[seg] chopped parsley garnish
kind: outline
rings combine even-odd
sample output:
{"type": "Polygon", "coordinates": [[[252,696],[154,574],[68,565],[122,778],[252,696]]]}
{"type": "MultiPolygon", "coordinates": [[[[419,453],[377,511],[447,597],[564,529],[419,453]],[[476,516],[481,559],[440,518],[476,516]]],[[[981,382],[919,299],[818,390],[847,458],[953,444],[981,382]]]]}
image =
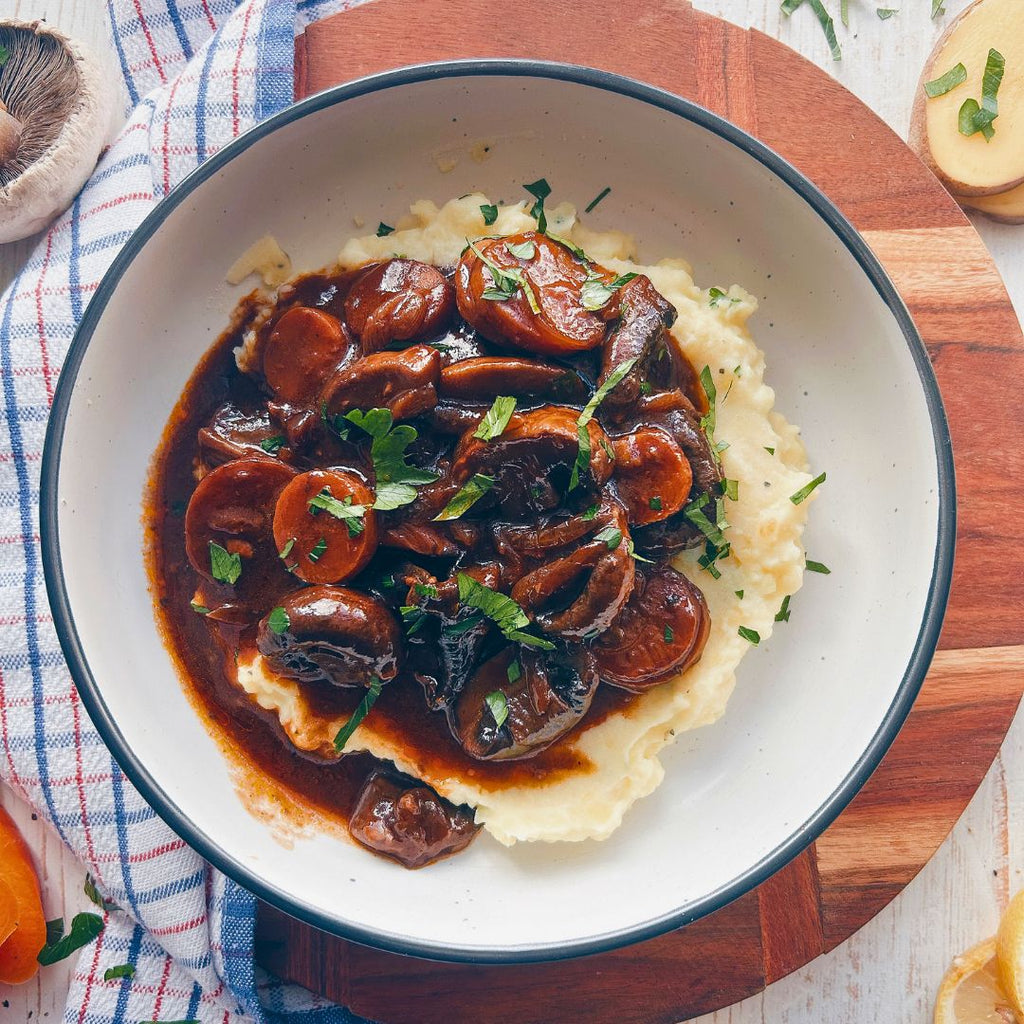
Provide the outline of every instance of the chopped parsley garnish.
{"type": "Polygon", "coordinates": [[[771,455],[775,455],[775,449],[776,448],[772,447],[765,446],[764,449],[766,451],[771,455]]]}
{"type": "Polygon", "coordinates": [[[606,186],[584,209],[584,213],[590,213],[611,191],[611,186],[606,186]]]}
{"type": "MultiPolygon", "coordinates": [[[[820,0],[807,0],[815,14],[821,26],[832,55],[833,59],[837,61],[841,60],[841,50],[837,39],[833,20],[820,0]]],[[[782,0],[781,9],[784,14],[790,15],[803,4],[805,0],[782,0]]]]}
{"type": "Polygon", "coordinates": [[[670,625],[665,625],[663,635],[665,643],[672,643],[674,640],[674,631],[670,625]]]}
{"type": "Polygon", "coordinates": [[[655,496],[650,498],[648,503],[651,510],[660,511],[663,509],[663,503],[660,496],[655,496]]]}
{"type": "Polygon", "coordinates": [[[584,282],[581,288],[581,305],[589,311],[596,311],[601,309],[607,304],[618,289],[638,276],[632,272],[619,276],[607,284],[597,275],[590,275],[584,282]]]}
{"type": "Polygon", "coordinates": [[[353,410],[344,417],[372,437],[371,456],[374,465],[376,499],[373,506],[375,510],[388,511],[409,504],[416,499],[415,486],[434,482],[438,478],[436,474],[406,464],[406,450],[418,435],[416,429],[404,423],[393,427],[393,417],[388,409],[375,408],[368,411],[353,410]]]}
{"type": "Polygon", "coordinates": [[[341,752],[357,728],[365,718],[380,695],[383,684],[379,677],[373,675],[369,688],[350,718],[336,735],[333,742],[336,751],[341,752]]]}
{"type": "Polygon", "coordinates": [[[126,978],[133,978],[136,972],[134,965],[126,963],[108,968],[104,973],[103,977],[105,981],[109,981],[126,978]]]}
{"type": "Polygon", "coordinates": [[[451,499],[440,513],[434,517],[434,521],[444,521],[457,519],[461,516],[474,504],[494,487],[495,478],[482,474],[474,474],[451,499]]]}
{"type": "Polygon", "coordinates": [[[296,542],[296,538],[293,537],[288,540],[280,551],[279,556],[282,560],[286,559],[291,552],[296,542]]]}
{"type": "MultiPolygon", "coordinates": [[[[360,535],[364,530],[363,518],[366,511],[365,505],[354,505],[351,495],[340,500],[332,495],[329,487],[324,487],[318,494],[308,500],[308,506],[311,513],[315,514],[320,511],[325,511],[335,518],[344,522],[351,538],[360,535]]],[[[326,542],[321,540],[317,546],[324,545],[317,557],[326,549],[326,542]]],[[[310,559],[316,561],[311,552],[310,559]]]]}
{"type": "Polygon", "coordinates": [[[604,541],[610,551],[616,550],[622,542],[623,536],[622,531],[612,526],[609,526],[604,528],[595,535],[594,539],[598,541],[604,541]]]}
{"type": "Polygon", "coordinates": [[[514,257],[528,261],[533,259],[536,254],[536,247],[534,241],[528,240],[521,243],[506,243],[506,250],[514,257]]]}
{"type": "Polygon", "coordinates": [[[259,447],[266,452],[271,453],[275,453],[286,444],[286,438],[282,435],[276,435],[264,439],[259,442],[259,447]]]}
{"type": "Polygon", "coordinates": [[[538,231],[545,235],[547,231],[547,224],[543,201],[551,194],[551,189],[546,179],[542,178],[534,182],[523,185],[524,189],[534,196],[536,201],[528,213],[536,219],[538,231]]]}
{"type": "Polygon", "coordinates": [[[436,599],[438,596],[438,588],[432,584],[427,584],[415,583],[413,589],[417,595],[430,599],[436,599]]]}
{"type": "Polygon", "coordinates": [[[651,384],[647,381],[642,381],[640,384],[640,393],[645,396],[649,395],[653,392],[653,388],[651,384]]]}
{"type": "Polygon", "coordinates": [[[491,713],[497,727],[499,728],[506,722],[508,715],[508,708],[505,694],[500,690],[496,690],[485,695],[484,700],[485,705],[491,713]]]}
{"type": "Polygon", "coordinates": [[[840,18],[843,25],[848,28],[849,26],[849,0],[840,0],[840,18]]]}
{"type": "Polygon", "coordinates": [[[406,636],[413,636],[426,622],[428,617],[427,613],[420,607],[416,605],[402,605],[399,610],[406,627],[406,636]]]}
{"type": "Polygon", "coordinates": [[[498,216],[498,206],[489,204],[482,204],[479,208],[486,226],[490,226],[494,224],[498,216]]]}
{"type": "Polygon", "coordinates": [[[202,615],[206,615],[210,614],[211,609],[204,605],[199,604],[193,600],[190,604],[191,609],[196,613],[202,615]]]}
{"type": "Polygon", "coordinates": [[[733,501],[738,501],[738,493],[739,481],[734,479],[725,478],[722,482],[722,490],[725,497],[733,501]]]}
{"type": "Polygon", "coordinates": [[[807,559],[805,565],[807,570],[813,572],[827,575],[831,573],[831,570],[823,563],[807,559]]]}
{"type": "Polygon", "coordinates": [[[738,629],[738,635],[749,642],[753,645],[758,645],[760,641],[760,636],[757,631],[741,625],[738,629]]]}
{"type": "Polygon", "coordinates": [[[683,514],[706,538],[705,550],[698,560],[698,564],[717,580],[721,574],[715,563],[719,560],[728,557],[731,551],[731,546],[724,536],[724,530],[730,528],[724,513],[724,501],[721,497],[714,499],[714,522],[703,509],[712,501],[711,495],[704,493],[683,508],[683,514]]]}
{"type": "Polygon", "coordinates": [[[269,629],[275,634],[280,635],[286,632],[290,627],[290,618],[284,608],[280,606],[275,606],[268,615],[267,624],[269,629]]]}
{"type": "Polygon", "coordinates": [[[569,489],[572,490],[579,485],[580,475],[589,468],[591,448],[587,427],[598,407],[612,389],[619,384],[638,361],[635,357],[618,365],[590,399],[577,419],[579,448],[570,478],[569,489]]]}
{"type": "Polygon", "coordinates": [[[775,616],[775,622],[788,622],[790,618],[790,603],[791,595],[786,595],[783,600],[779,610],[775,616]]]}
{"type": "Polygon", "coordinates": [[[518,269],[506,269],[499,266],[482,253],[475,244],[467,239],[468,246],[490,272],[492,280],[492,286],[483,290],[481,298],[490,301],[506,301],[514,298],[518,290],[522,290],[532,311],[536,314],[540,314],[540,308],[531,285],[523,272],[518,269]]]}
{"type": "Polygon", "coordinates": [[[240,555],[236,553],[230,553],[221,545],[211,540],[209,544],[209,548],[211,567],[211,574],[215,580],[232,585],[237,581],[241,574],[242,569],[240,555]]]}
{"type": "Polygon", "coordinates": [[[514,683],[518,681],[522,674],[521,666],[518,659],[513,659],[509,664],[506,671],[507,678],[510,683],[514,683]]]}
{"type": "Polygon", "coordinates": [[[308,555],[309,561],[313,563],[317,563],[327,549],[327,544],[325,538],[320,538],[308,555]]]}
{"type": "Polygon", "coordinates": [[[938,16],[945,13],[945,9],[943,6],[944,0],[932,0],[931,18],[934,19],[938,16]]]}
{"type": "Polygon", "coordinates": [[[938,78],[925,83],[923,87],[925,92],[930,99],[946,94],[967,80],[967,71],[962,61],[938,78]]]}
{"type": "Polygon", "coordinates": [[[876,8],[876,15],[882,20],[887,20],[899,12],[899,9],[883,8],[876,8]]]}
{"type": "Polygon", "coordinates": [[[565,247],[574,255],[584,263],[589,263],[591,262],[585,251],[579,246],[567,239],[549,232],[544,232],[549,239],[558,243],[565,247]]]}
{"type": "Polygon", "coordinates": [[[713,436],[716,425],[716,408],[717,390],[709,366],[705,365],[698,376],[708,402],[708,412],[700,419],[700,425],[718,462],[717,451],[713,443],[713,436]]]}
{"type": "Polygon", "coordinates": [[[395,228],[380,221],[376,233],[377,237],[384,237],[394,232],[395,228]]]}
{"type": "Polygon", "coordinates": [[[817,487],[825,481],[827,473],[823,472],[822,473],[792,495],[789,500],[795,505],[802,503],[817,487]]]}
{"type": "Polygon", "coordinates": [[[970,136],[980,131],[988,142],[995,133],[992,123],[998,115],[997,94],[1001,84],[1005,68],[1005,59],[999,51],[990,48],[988,55],[982,81],[982,100],[980,106],[974,98],[965,100],[960,109],[958,117],[960,134],[970,136]]]}
{"type": "Polygon", "coordinates": [[[594,503],[584,511],[581,516],[584,521],[591,521],[596,517],[598,510],[598,506],[594,503]]]}
{"type": "Polygon", "coordinates": [[[501,435],[507,426],[516,407],[516,398],[507,396],[497,396],[472,436],[486,442],[501,435]]]}
{"type": "Polygon", "coordinates": [[[729,296],[726,292],[716,287],[711,287],[708,292],[709,300],[709,305],[714,308],[726,303],[730,305],[742,301],[738,298],[729,296]]]}
{"type": "Polygon", "coordinates": [[[649,564],[654,564],[652,560],[637,553],[632,538],[626,538],[625,542],[627,554],[636,561],[643,562],[649,564]]]}
{"type": "Polygon", "coordinates": [[[734,591],[736,597],[742,600],[744,596],[744,591],[745,590],[742,589],[734,591]]]}
{"type": "Polygon", "coordinates": [[[104,929],[103,918],[94,913],[84,912],[78,914],[72,919],[70,931],[65,935],[63,918],[46,922],[46,942],[36,958],[41,965],[48,966],[65,959],[73,953],[95,939],[104,929]]]}
{"type": "Polygon", "coordinates": [[[519,604],[510,598],[480,583],[466,574],[459,572],[457,578],[460,602],[466,607],[473,608],[481,612],[495,624],[506,638],[526,645],[543,649],[554,649],[554,644],[543,638],[523,631],[532,624],[519,604]]]}

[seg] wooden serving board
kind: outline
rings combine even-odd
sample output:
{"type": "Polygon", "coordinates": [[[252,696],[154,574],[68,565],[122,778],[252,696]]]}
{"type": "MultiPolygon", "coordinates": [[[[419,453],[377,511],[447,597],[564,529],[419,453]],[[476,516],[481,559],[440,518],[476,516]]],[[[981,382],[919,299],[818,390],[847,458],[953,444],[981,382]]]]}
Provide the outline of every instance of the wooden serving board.
{"type": "Polygon", "coordinates": [[[266,907],[260,909],[257,958],[272,970],[386,1024],[517,1021],[544,1024],[654,1024],[677,1021],[741,1000],[842,942],[896,896],[930,858],[966,806],[995,756],[1024,690],[1024,575],[1018,550],[1024,527],[1024,340],[1008,296],[984,245],[956,204],[901,140],[867,107],[822,71],[776,40],[695,11],[683,0],[649,0],[625,14],[619,0],[520,0],[507,17],[486,0],[376,0],[311,26],[297,42],[296,95],[301,97],[348,79],[408,64],[460,57],[509,56],[564,60],[625,74],[685,96],[722,115],[768,144],[815,182],[862,232],[896,284],[929,348],[947,409],[954,445],[959,496],[957,563],[940,650],[906,725],[881,765],[854,801],[818,841],[755,891],[687,928],[611,953],[551,964],[498,967],[438,963],[376,951],[326,935],[266,907]],[[457,12],[457,31],[442,30],[457,12]]]}

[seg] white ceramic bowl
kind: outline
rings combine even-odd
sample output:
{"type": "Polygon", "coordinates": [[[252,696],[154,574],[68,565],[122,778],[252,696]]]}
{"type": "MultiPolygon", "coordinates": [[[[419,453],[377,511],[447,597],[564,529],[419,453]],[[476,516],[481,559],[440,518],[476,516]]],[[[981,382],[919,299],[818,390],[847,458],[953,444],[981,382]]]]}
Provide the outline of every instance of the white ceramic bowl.
{"type": "Polygon", "coordinates": [[[660,933],[717,908],[762,881],[820,833],[862,785],[901,726],[927,669],[941,622],[951,570],[954,529],[953,469],[941,403],[926,353],[893,286],[858,235],[827,200],[791,167],[744,133],[686,101],[612,75],[555,65],[498,61],[428,66],[376,76],[312,97],[248,132],[201,167],[150,215],[119,256],[87,310],[59,382],[44,455],[42,534],[47,583],[64,650],[90,714],[125,771],[173,828],[214,863],[265,899],[325,929],[381,947],[440,958],[497,961],[543,959],[595,951],[660,933]],[[599,227],[625,226],[638,236],[642,260],[685,254],[703,285],[741,283],[763,303],[753,325],[783,412],[801,426],[814,466],[829,475],[805,536],[809,553],[833,569],[801,594],[790,622],[743,662],[727,714],[715,725],[681,736],[663,757],[667,778],[608,841],[502,848],[485,834],[466,853],[420,872],[408,872],[337,839],[319,835],[285,849],[242,807],[216,744],[193,711],[157,632],[142,559],[141,500],[149,464],[170,410],[198,359],[222,330],[239,293],[224,282],[224,271],[258,234],[276,234],[300,271],[328,264],[353,228],[353,216],[393,223],[415,198],[445,199],[481,188],[494,198],[522,198],[519,184],[542,176],[579,205],[612,186],[592,220],[599,227]],[[491,142],[490,158],[478,163],[468,151],[481,138],[491,142]],[[460,157],[449,171],[438,154],[460,157]]]}

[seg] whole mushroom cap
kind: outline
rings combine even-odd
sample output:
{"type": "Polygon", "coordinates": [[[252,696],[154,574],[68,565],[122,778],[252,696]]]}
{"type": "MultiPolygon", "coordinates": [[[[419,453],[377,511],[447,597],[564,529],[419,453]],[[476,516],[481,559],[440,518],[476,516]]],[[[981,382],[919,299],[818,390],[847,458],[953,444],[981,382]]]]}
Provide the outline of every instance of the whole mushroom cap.
{"type": "Polygon", "coordinates": [[[87,179],[112,133],[117,94],[113,78],[75,42],[41,22],[8,21],[0,23],[0,57],[6,56],[0,68],[0,124],[0,243],[13,241],[42,230],[67,207],[87,179]]]}

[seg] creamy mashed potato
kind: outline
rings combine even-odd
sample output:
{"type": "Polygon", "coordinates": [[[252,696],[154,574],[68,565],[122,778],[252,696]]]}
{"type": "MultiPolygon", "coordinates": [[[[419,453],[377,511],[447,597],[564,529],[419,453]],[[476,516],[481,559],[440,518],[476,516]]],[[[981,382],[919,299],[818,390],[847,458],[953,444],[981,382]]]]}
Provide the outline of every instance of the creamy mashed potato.
{"type": "MultiPolygon", "coordinates": [[[[634,239],[620,231],[592,232],[578,222],[573,207],[563,204],[548,212],[549,231],[582,247],[592,259],[615,271],[644,273],[679,312],[672,334],[696,368],[710,367],[718,390],[715,442],[728,444],[721,456],[725,477],[738,481],[738,501],[727,503],[731,555],[717,563],[722,577],[715,579],[698,565],[699,549],[681,553],[673,563],[704,592],[711,615],[710,635],[701,660],[687,671],[635,699],[629,706],[588,729],[586,720],[567,740],[591,765],[577,773],[560,773],[548,784],[489,789],[477,779],[438,775],[375,732],[372,712],[354,733],[346,750],[366,750],[430,784],[447,799],[475,807],[476,820],[500,842],[602,839],[614,832],[631,803],[651,792],[664,777],[657,753],[679,732],[708,724],[721,716],[735,684],[735,670],[752,645],[737,632],[741,626],[759,633],[762,642],[771,635],[782,600],[800,588],[805,560],[801,537],[813,496],[796,506],[789,497],[811,480],[798,429],[773,410],[774,392],[764,381],[764,358],[746,327],[757,306],[754,298],[734,284],[724,296],[697,288],[686,261],[672,257],[649,267],[636,263],[634,239]]],[[[438,265],[454,265],[469,239],[485,235],[507,235],[536,228],[523,203],[501,208],[495,225],[485,225],[479,207],[489,200],[478,194],[451,201],[440,209],[427,200],[417,202],[392,235],[355,237],[342,248],[338,263],[347,268],[398,254],[438,265]]],[[[276,712],[289,739],[303,749],[334,757],[332,739],[345,720],[313,715],[296,682],[272,674],[259,655],[238,665],[238,683],[263,707],[276,712]]]]}

